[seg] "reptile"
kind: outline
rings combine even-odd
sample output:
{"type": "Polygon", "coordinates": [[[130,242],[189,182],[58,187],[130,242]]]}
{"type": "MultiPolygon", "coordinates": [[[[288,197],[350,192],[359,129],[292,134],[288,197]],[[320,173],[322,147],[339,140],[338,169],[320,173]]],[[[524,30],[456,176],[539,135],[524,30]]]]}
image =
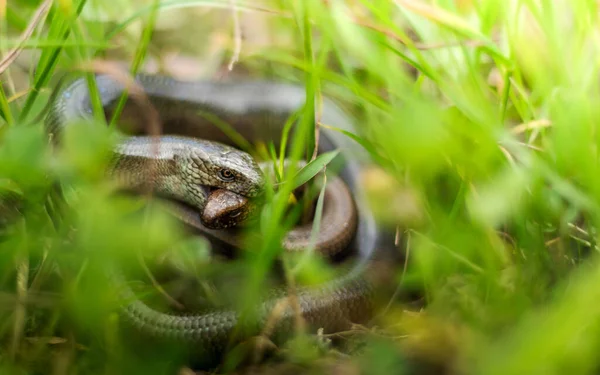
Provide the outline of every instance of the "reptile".
{"type": "MultiPolygon", "coordinates": [[[[342,179],[336,176],[326,183],[323,197],[324,201],[320,227],[315,242],[315,250],[322,255],[332,257],[342,252],[350,242],[356,228],[357,217],[353,199],[350,191],[342,179]]],[[[206,202],[200,216],[201,224],[212,229],[222,229],[242,225],[257,219],[257,214],[260,203],[225,189],[219,189],[212,192],[206,202]]],[[[310,222],[290,229],[283,238],[282,247],[287,251],[304,251],[312,245],[311,235],[314,223],[310,222]]],[[[227,234],[230,236],[218,236],[225,242],[237,247],[243,247],[242,240],[233,234],[227,234]]],[[[270,166],[265,163],[261,163],[261,169],[270,171],[270,166]]],[[[199,226],[193,219],[194,226],[199,226]]]]}
{"type": "MultiPolygon", "coordinates": [[[[157,153],[150,138],[145,135],[144,108],[129,100],[122,111],[119,122],[127,137],[115,150],[120,178],[131,184],[146,184],[151,176],[157,189],[183,203],[178,206],[180,218],[203,233],[227,240],[226,232],[205,226],[206,220],[223,218],[224,209],[211,216],[206,202],[216,204],[219,194],[224,202],[233,202],[237,196],[242,202],[257,195],[264,181],[256,163],[234,147],[231,137],[210,119],[216,117],[231,125],[236,132],[249,142],[272,142],[278,147],[287,119],[305,104],[306,92],[302,86],[268,81],[182,81],[158,75],[137,74],[134,80],[143,90],[156,110],[163,128],[157,153]],[[153,175],[144,174],[142,166],[151,161],[156,165],[153,175]]],[[[300,288],[295,292],[301,315],[310,326],[332,332],[348,329],[352,323],[363,323],[371,317],[373,305],[373,289],[365,275],[375,255],[382,236],[366,201],[360,178],[361,167],[370,161],[366,154],[346,136],[330,128],[320,128],[318,153],[339,149],[340,170],[339,177],[343,183],[333,183],[326,188],[330,204],[346,205],[337,211],[356,223],[350,223],[356,230],[340,232],[326,244],[317,239],[316,248],[342,248],[356,254],[350,270],[342,276],[318,287],[300,288]],[[344,195],[355,198],[349,201],[344,195]]],[[[121,295],[123,302],[120,313],[123,323],[141,337],[166,345],[181,348],[185,356],[201,366],[218,364],[232,344],[234,330],[239,326],[239,312],[232,310],[221,310],[183,316],[157,311],[138,299],[128,287],[123,287],[121,295]]],[[[59,140],[62,130],[77,120],[92,120],[93,116],[89,90],[85,79],[78,79],[68,85],[53,102],[46,118],[46,128],[53,138],[59,140]]],[[[96,84],[105,113],[109,119],[124,90],[124,85],[107,75],[96,75],[96,84]]],[[[331,100],[324,97],[320,114],[320,122],[348,131],[353,130],[351,119],[331,100]]],[[[286,296],[285,291],[273,290],[269,297],[257,302],[255,310],[257,318],[253,332],[261,329],[276,303],[286,296]]],[[[288,308],[278,322],[275,336],[287,337],[293,330],[293,311],[288,308]]],[[[286,245],[291,247],[309,234],[306,229],[294,238],[286,245]]],[[[336,227],[340,222],[326,220],[322,226],[336,227]]],[[[119,273],[111,273],[113,280],[124,283],[119,273]]]]}

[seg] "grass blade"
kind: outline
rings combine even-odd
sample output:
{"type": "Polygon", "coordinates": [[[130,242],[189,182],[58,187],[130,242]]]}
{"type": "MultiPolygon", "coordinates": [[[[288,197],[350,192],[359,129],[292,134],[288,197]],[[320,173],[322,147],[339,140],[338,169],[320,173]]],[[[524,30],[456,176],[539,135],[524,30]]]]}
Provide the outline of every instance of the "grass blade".
{"type": "MultiPolygon", "coordinates": [[[[50,78],[50,76],[56,65],[60,54],[64,46],[58,46],[45,51],[40,57],[35,75],[33,89],[29,94],[19,116],[19,122],[24,121],[29,114],[37,98],[42,87],[46,85],[50,78]]],[[[65,40],[69,37],[71,30],[70,26],[76,21],[86,3],[87,0],[80,0],[77,5],[75,12],[72,16],[67,15],[62,17],[55,12],[50,29],[49,34],[61,36],[60,40],[65,40]]]]}
{"type": "Polygon", "coordinates": [[[315,176],[321,171],[339,154],[340,150],[336,150],[327,152],[320,154],[314,159],[312,160],[299,170],[294,177],[294,181],[293,190],[301,186],[307,182],[315,176]]]}
{"type": "MultiPolygon", "coordinates": [[[[132,76],[136,75],[146,56],[147,51],[154,28],[159,7],[160,1],[158,0],[154,0],[148,20],[142,34],[140,42],[138,46],[130,72],[132,76]]],[[[111,128],[115,126],[118,119],[126,103],[128,95],[128,91],[124,90],[116,106],[109,124],[111,128]]]]}

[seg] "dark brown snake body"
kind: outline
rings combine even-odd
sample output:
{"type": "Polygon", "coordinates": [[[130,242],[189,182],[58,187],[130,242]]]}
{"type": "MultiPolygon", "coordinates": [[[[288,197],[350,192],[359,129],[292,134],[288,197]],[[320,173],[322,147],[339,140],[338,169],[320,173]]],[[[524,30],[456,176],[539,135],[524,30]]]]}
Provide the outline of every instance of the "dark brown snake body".
{"type": "MultiPolygon", "coordinates": [[[[207,196],[216,189],[224,189],[245,198],[253,197],[263,182],[257,164],[232,148],[220,144],[232,145],[230,138],[201,113],[208,113],[231,125],[238,133],[250,142],[273,142],[278,147],[286,120],[305,103],[305,89],[297,86],[270,82],[183,82],[160,76],[137,75],[136,81],[143,89],[158,112],[164,133],[175,136],[161,143],[162,193],[185,202],[180,211],[180,218],[205,233],[227,241],[227,232],[207,228],[202,223],[201,214],[207,204],[207,196]],[[231,173],[237,177],[234,184],[227,180],[231,173]],[[192,142],[188,138],[201,139],[192,142]]],[[[363,323],[372,316],[372,287],[363,275],[374,255],[381,237],[373,216],[366,204],[359,174],[363,164],[369,161],[362,149],[341,133],[322,127],[319,142],[319,153],[340,148],[340,180],[333,179],[327,186],[321,233],[315,247],[329,249],[332,253],[342,250],[356,254],[353,267],[345,276],[317,287],[297,289],[296,293],[301,315],[310,327],[323,328],[325,333],[348,329],[352,323],[363,323]]],[[[257,319],[253,324],[245,325],[245,334],[232,336],[239,324],[239,312],[232,310],[223,310],[202,314],[183,316],[164,313],[151,308],[136,297],[130,289],[125,288],[121,296],[125,302],[120,310],[122,321],[137,334],[165,345],[179,348],[201,365],[217,364],[232,344],[260,331],[273,308],[286,294],[285,290],[273,290],[270,297],[257,302],[254,311],[257,319]]],[[[59,139],[62,129],[75,120],[92,118],[89,90],[84,79],[80,79],[69,85],[54,102],[46,121],[49,132],[59,139]]],[[[131,183],[149,177],[141,172],[140,166],[158,154],[152,152],[148,137],[132,137],[125,140],[115,153],[125,172],[132,171],[136,173],[120,175],[131,183]]],[[[106,114],[111,115],[124,87],[108,76],[97,76],[97,85],[106,114]]],[[[331,101],[325,98],[320,119],[323,123],[352,132],[351,120],[331,101]]],[[[142,108],[129,100],[121,116],[121,123],[130,125],[132,134],[143,134],[145,117],[142,108]]],[[[283,246],[289,249],[306,247],[310,227],[292,229],[283,246]]],[[[276,326],[276,337],[286,337],[293,332],[294,310],[287,308],[276,326]]],[[[114,281],[124,282],[119,274],[111,274],[114,281]]]]}

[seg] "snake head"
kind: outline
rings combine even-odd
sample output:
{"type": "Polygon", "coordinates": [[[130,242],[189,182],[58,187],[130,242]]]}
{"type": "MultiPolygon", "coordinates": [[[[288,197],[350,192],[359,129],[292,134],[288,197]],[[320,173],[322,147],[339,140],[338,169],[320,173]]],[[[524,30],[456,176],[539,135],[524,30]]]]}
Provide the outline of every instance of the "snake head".
{"type": "Polygon", "coordinates": [[[202,185],[210,190],[219,189],[225,189],[245,197],[254,197],[261,194],[264,188],[265,178],[263,173],[254,159],[247,153],[224,144],[210,141],[198,141],[202,143],[202,147],[189,147],[186,152],[181,154],[181,160],[177,163],[186,182],[193,190],[202,185]]]}
{"type": "Polygon", "coordinates": [[[211,192],[208,198],[204,209],[201,215],[202,223],[207,227],[213,229],[221,229],[233,227],[242,224],[246,223],[254,218],[257,211],[257,206],[254,201],[225,189],[219,189],[211,192]]]}
{"type": "Polygon", "coordinates": [[[211,158],[211,162],[208,168],[212,169],[212,174],[217,178],[216,187],[221,188],[237,193],[246,197],[254,197],[260,194],[263,190],[265,182],[265,178],[263,173],[254,159],[248,153],[232,148],[222,151],[218,157],[211,158]]]}

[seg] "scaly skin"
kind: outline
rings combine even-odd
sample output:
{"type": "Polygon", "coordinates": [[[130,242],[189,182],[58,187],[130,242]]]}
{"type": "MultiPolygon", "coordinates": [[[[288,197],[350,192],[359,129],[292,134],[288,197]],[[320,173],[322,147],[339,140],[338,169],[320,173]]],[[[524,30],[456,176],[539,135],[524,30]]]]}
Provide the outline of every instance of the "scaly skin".
{"type": "MultiPolygon", "coordinates": [[[[332,177],[325,187],[322,215],[317,237],[312,239],[313,223],[309,223],[295,227],[286,233],[283,239],[282,247],[287,251],[302,251],[313,245],[316,251],[326,256],[333,256],[344,250],[351,241],[356,229],[357,215],[351,192],[340,177],[332,177]]],[[[201,219],[204,225],[214,229],[234,227],[251,219],[255,219],[258,211],[253,201],[240,195],[224,189],[219,189],[212,192],[202,212],[201,219]]],[[[235,246],[241,247],[241,242],[234,235],[223,238],[223,240],[235,246]]]]}
{"type": "MultiPolygon", "coordinates": [[[[231,144],[228,136],[197,112],[209,112],[232,126],[239,134],[251,142],[272,140],[278,148],[284,124],[288,117],[305,103],[305,89],[296,86],[267,82],[182,82],[159,76],[141,75],[135,78],[147,94],[159,113],[165,134],[199,138],[231,144]]],[[[366,158],[359,148],[335,131],[321,129],[319,152],[340,149],[344,162],[340,175],[355,197],[357,216],[356,236],[345,250],[358,254],[354,268],[343,277],[321,286],[296,290],[300,313],[310,327],[323,328],[325,333],[348,329],[352,323],[363,323],[371,316],[372,288],[363,276],[371,261],[380,240],[380,235],[371,213],[366,205],[359,180],[360,162],[366,158]]],[[[264,325],[274,305],[287,294],[282,290],[273,290],[265,300],[257,302],[254,312],[256,319],[253,324],[242,324],[245,329],[233,336],[233,329],[241,325],[238,312],[229,310],[186,316],[178,316],[156,311],[137,299],[129,288],[123,287],[123,308],[119,311],[127,329],[133,329],[136,337],[151,339],[170,348],[174,346],[184,351],[186,356],[202,367],[217,364],[230,346],[256,332],[264,325]]],[[[61,129],[75,119],[91,119],[89,93],[84,79],[74,82],[62,92],[53,105],[46,121],[50,135],[59,136],[61,129]]],[[[106,76],[97,76],[97,84],[105,111],[110,115],[115,102],[123,92],[123,86],[106,76]]],[[[350,122],[343,112],[330,101],[325,98],[320,118],[323,123],[351,131],[350,122]]],[[[183,204],[179,209],[180,218],[205,233],[222,239],[227,237],[227,231],[212,230],[202,225],[201,212],[183,204]]],[[[121,117],[121,121],[134,124],[133,132],[144,130],[143,111],[129,102],[121,117]]],[[[285,338],[292,333],[292,317],[294,313],[287,304],[282,317],[277,323],[274,338],[285,338]]],[[[177,185],[187,177],[180,176],[179,180],[163,190],[180,198],[181,192],[177,185]]],[[[183,200],[199,205],[198,197],[208,190],[199,189],[183,200]]],[[[141,146],[143,156],[152,158],[151,147],[141,146]]],[[[111,276],[113,281],[126,285],[116,270],[111,276]]],[[[133,182],[145,183],[146,175],[136,175],[133,182]]],[[[171,175],[176,167],[169,161],[166,176],[171,175]]],[[[248,191],[241,189],[236,192],[252,195],[254,190],[248,191]]],[[[250,181],[257,182],[257,177],[251,178],[244,174],[250,181]]],[[[126,165],[125,170],[138,169],[126,165]]],[[[339,224],[331,221],[332,227],[339,224]]],[[[223,186],[213,180],[214,185],[223,186]]]]}
{"type": "Polygon", "coordinates": [[[173,136],[163,136],[158,143],[150,137],[129,137],[119,144],[114,153],[113,165],[109,173],[128,189],[142,191],[149,183],[155,192],[162,196],[183,202],[202,212],[204,208],[208,194],[207,188],[225,189],[245,197],[255,197],[262,191],[264,184],[264,177],[258,165],[250,155],[227,145],[204,140],[173,136]],[[227,179],[219,177],[225,170],[228,175],[227,179]]]}

